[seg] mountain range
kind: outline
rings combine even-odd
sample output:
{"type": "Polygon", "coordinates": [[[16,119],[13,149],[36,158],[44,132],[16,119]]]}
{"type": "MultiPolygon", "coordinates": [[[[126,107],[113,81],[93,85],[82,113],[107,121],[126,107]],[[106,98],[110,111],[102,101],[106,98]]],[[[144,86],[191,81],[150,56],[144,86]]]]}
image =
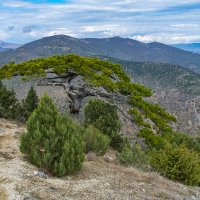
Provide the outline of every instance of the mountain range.
{"type": "Polygon", "coordinates": [[[46,57],[51,56],[57,54],[69,54],[73,53],[85,56],[107,56],[121,60],[143,62],[166,63],[177,64],[182,66],[186,68],[200,73],[200,54],[190,52],[179,49],[175,47],[169,46],[161,43],[155,42],[146,44],[138,41],[127,38],[116,37],[99,39],[94,38],[80,39],[75,38],[63,35],[55,35],[57,36],[46,37],[26,44],[16,49],[0,53],[0,65],[2,65],[12,61],[19,62],[35,58],[42,57],[46,57]]]}
{"type": "Polygon", "coordinates": [[[10,50],[15,49],[21,46],[22,45],[12,43],[8,43],[6,42],[0,41],[0,52],[10,50]]]}
{"type": "Polygon", "coordinates": [[[173,44],[172,46],[179,48],[184,50],[189,51],[196,53],[199,53],[200,55],[200,43],[191,43],[187,44],[173,44]]]}

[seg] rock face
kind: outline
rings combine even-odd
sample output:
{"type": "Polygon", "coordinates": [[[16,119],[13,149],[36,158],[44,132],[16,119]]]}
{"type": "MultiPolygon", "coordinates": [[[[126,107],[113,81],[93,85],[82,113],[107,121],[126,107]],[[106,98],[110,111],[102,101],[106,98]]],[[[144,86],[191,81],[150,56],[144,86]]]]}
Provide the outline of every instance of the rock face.
{"type": "MultiPolygon", "coordinates": [[[[9,89],[13,89],[16,93],[18,99],[22,100],[22,99],[26,98],[28,91],[32,85],[36,90],[38,95],[41,96],[46,93],[53,99],[56,105],[61,112],[69,114],[74,118],[80,121],[84,121],[84,107],[91,98],[96,98],[101,99],[111,104],[117,105],[118,109],[118,113],[122,126],[121,133],[126,135],[131,138],[135,136],[138,131],[137,126],[131,121],[131,117],[128,113],[130,107],[127,102],[127,97],[120,94],[109,93],[102,87],[91,87],[84,79],[84,77],[77,74],[73,70],[64,75],[60,76],[56,75],[52,70],[46,70],[47,74],[45,78],[41,78],[36,80],[22,81],[20,76],[16,76],[9,80],[4,80],[3,82],[9,89]]],[[[112,79],[116,79],[113,81],[118,81],[113,75],[112,79]]]]}

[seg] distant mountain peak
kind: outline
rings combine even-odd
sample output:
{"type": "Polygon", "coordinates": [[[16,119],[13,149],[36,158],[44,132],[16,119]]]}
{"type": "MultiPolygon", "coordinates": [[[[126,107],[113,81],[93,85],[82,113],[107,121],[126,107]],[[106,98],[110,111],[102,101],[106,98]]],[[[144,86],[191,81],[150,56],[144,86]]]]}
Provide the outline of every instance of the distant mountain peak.
{"type": "Polygon", "coordinates": [[[114,37],[110,37],[110,39],[125,39],[119,36],[112,36],[114,37]]]}
{"type": "Polygon", "coordinates": [[[74,37],[67,35],[61,34],[57,34],[59,35],[48,36],[44,38],[74,38],[74,37]]]}
{"type": "Polygon", "coordinates": [[[200,54],[200,42],[198,43],[192,43],[178,44],[172,44],[171,46],[181,49],[188,51],[192,51],[191,52],[200,54]]]}
{"type": "Polygon", "coordinates": [[[143,43],[133,39],[129,38],[124,38],[117,36],[109,38],[83,38],[85,39],[76,38],[66,35],[56,35],[43,38],[24,45],[14,51],[0,53],[0,65],[2,65],[12,61],[20,62],[35,58],[42,57],[47,57],[55,55],[64,54],[78,54],[84,56],[103,56],[110,57],[122,60],[130,61],[147,62],[164,63],[177,64],[194,71],[200,73],[200,55],[196,54],[173,47],[156,41],[151,43],[143,43]]]}
{"type": "Polygon", "coordinates": [[[22,46],[20,44],[8,43],[9,42],[0,41],[0,47],[6,49],[15,49],[19,47],[20,46],[22,46]]]}

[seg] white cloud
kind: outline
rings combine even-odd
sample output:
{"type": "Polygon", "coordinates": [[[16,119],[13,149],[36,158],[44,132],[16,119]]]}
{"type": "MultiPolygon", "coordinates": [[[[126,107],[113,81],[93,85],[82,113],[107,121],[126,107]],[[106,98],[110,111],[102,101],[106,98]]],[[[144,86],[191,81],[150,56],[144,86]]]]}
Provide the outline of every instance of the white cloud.
{"type": "Polygon", "coordinates": [[[129,37],[146,42],[153,41],[158,41],[167,43],[190,42],[200,41],[200,4],[199,0],[179,0],[175,1],[169,0],[109,0],[71,0],[69,3],[55,4],[40,3],[40,4],[31,3],[25,0],[0,0],[1,11],[0,20],[0,40],[5,40],[22,43],[43,37],[55,34],[65,34],[77,37],[108,37],[118,35],[124,37],[129,37]],[[33,27],[30,29],[24,29],[27,27],[33,27]],[[8,29],[12,26],[15,28],[8,29]]]}
{"type": "Polygon", "coordinates": [[[38,30],[39,31],[35,30],[34,32],[34,30],[26,34],[27,35],[28,35],[34,38],[38,38],[39,36],[39,38],[48,36],[59,35],[68,35],[72,37],[75,37],[75,34],[71,31],[66,28],[57,28],[59,29],[51,30],[40,31],[38,30]]]}
{"type": "Polygon", "coordinates": [[[145,42],[147,43],[157,41],[157,42],[161,42],[165,41],[165,43],[172,44],[176,44],[177,42],[180,43],[189,43],[193,41],[200,41],[200,35],[198,36],[188,35],[174,34],[170,35],[164,34],[157,34],[153,35],[141,35],[130,37],[133,39],[145,42]]]}

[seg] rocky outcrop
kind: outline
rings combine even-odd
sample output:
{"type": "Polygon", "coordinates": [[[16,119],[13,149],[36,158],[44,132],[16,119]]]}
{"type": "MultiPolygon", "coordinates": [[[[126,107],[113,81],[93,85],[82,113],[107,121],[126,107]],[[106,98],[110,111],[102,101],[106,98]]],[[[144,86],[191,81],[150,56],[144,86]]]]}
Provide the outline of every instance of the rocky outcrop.
{"type": "MultiPolygon", "coordinates": [[[[63,113],[68,113],[73,117],[80,121],[84,121],[84,107],[91,98],[96,98],[101,99],[111,104],[117,105],[118,109],[118,114],[121,121],[122,127],[121,132],[131,138],[135,136],[138,131],[137,126],[131,121],[131,117],[128,113],[130,107],[127,102],[127,97],[120,94],[114,93],[109,93],[102,87],[91,87],[88,82],[84,80],[84,77],[77,74],[73,71],[71,71],[66,74],[59,76],[50,69],[46,71],[47,73],[45,78],[41,78],[36,80],[22,81],[20,76],[13,77],[11,80],[6,80],[2,82],[10,89],[14,89],[18,98],[23,99],[25,98],[31,86],[34,86],[39,96],[43,95],[45,93],[52,97],[59,110],[63,113]]],[[[114,75],[110,78],[114,81],[118,81],[117,77],[114,75]]]]}

